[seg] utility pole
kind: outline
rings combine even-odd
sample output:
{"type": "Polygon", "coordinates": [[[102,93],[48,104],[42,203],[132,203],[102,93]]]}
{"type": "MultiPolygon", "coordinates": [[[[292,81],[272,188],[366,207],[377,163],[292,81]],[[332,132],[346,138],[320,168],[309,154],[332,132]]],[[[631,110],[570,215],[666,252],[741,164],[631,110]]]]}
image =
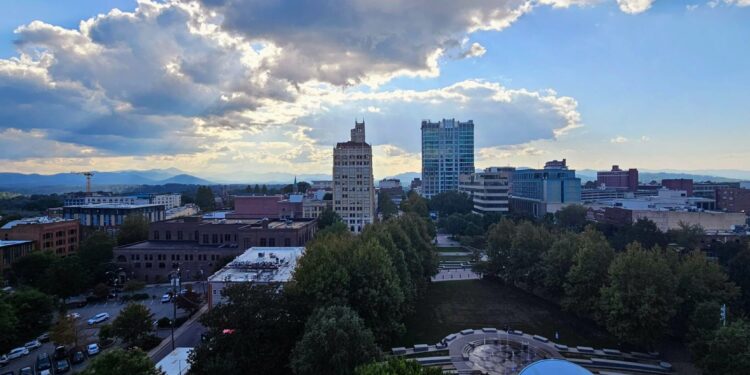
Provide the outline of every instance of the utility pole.
{"type": "Polygon", "coordinates": [[[179,266],[177,270],[173,275],[171,282],[173,290],[173,296],[172,300],[173,308],[173,317],[171,326],[171,342],[172,350],[176,349],[175,348],[175,344],[174,335],[176,319],[176,304],[175,302],[177,298],[180,289],[180,271],[179,266]]]}

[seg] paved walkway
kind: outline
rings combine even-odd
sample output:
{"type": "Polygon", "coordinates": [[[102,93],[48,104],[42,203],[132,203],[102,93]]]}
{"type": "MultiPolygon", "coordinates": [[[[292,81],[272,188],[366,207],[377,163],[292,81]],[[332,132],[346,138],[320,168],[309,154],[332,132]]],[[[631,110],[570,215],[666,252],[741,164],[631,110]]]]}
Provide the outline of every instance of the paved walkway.
{"type": "Polygon", "coordinates": [[[481,279],[481,275],[472,271],[471,269],[444,269],[439,271],[439,273],[431,278],[431,282],[442,282],[455,281],[468,280],[481,279]]]}

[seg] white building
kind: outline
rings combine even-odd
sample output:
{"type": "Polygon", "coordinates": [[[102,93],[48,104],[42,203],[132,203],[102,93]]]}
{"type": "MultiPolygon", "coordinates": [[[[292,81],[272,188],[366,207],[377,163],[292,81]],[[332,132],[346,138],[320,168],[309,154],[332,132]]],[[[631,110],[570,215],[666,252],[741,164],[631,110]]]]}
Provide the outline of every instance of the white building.
{"type": "Polygon", "coordinates": [[[291,280],[298,261],[305,251],[305,247],[251,247],[220,270],[208,278],[208,300],[210,308],[225,301],[225,297],[222,292],[224,288],[228,287],[234,283],[275,284],[282,285],[291,280]]]}
{"type": "Polygon", "coordinates": [[[351,139],[347,142],[338,143],[334,149],[333,158],[333,208],[353,233],[360,233],[367,224],[373,223],[376,209],[371,146],[365,142],[365,123],[355,122],[355,128],[351,130],[351,139]]]}
{"type": "Polygon", "coordinates": [[[194,348],[182,347],[177,347],[165,357],[156,364],[156,369],[159,369],[167,375],[184,375],[188,374],[191,367],[189,360],[189,356],[193,349],[194,348]]]}
{"type": "Polygon", "coordinates": [[[145,194],[121,196],[111,195],[94,195],[88,196],[67,198],[64,202],[65,206],[83,205],[100,204],[113,204],[136,205],[159,204],[164,205],[166,210],[181,206],[181,194],[175,193],[170,194],[145,194]]]}
{"type": "Polygon", "coordinates": [[[166,210],[166,220],[170,220],[176,218],[195,215],[201,210],[197,205],[193,204],[186,204],[188,205],[177,207],[172,208],[166,210]]]}
{"type": "Polygon", "coordinates": [[[474,205],[473,211],[478,214],[493,213],[507,213],[509,209],[509,199],[510,181],[515,168],[509,167],[490,167],[481,172],[468,175],[462,175],[459,179],[459,190],[466,193],[472,198],[474,205]]]}

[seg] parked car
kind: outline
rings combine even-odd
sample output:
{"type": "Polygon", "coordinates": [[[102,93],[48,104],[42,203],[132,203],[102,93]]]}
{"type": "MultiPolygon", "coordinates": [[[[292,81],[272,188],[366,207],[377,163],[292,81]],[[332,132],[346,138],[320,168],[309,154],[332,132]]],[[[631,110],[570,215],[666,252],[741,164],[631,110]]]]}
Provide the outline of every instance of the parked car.
{"type": "Polygon", "coordinates": [[[19,370],[19,375],[34,375],[34,372],[32,368],[28,366],[24,367],[19,370]]]}
{"type": "Polygon", "coordinates": [[[161,298],[161,303],[167,303],[171,302],[171,296],[168,294],[164,294],[161,298]]]}
{"type": "Polygon", "coordinates": [[[36,339],[39,341],[43,343],[49,342],[50,340],[50,336],[48,332],[42,334],[36,339]]]}
{"type": "Polygon", "coordinates": [[[10,372],[5,372],[1,374],[0,375],[14,375],[16,374],[12,371],[8,371],[10,372]]]}
{"type": "Polygon", "coordinates": [[[55,374],[61,374],[66,372],[70,370],[70,364],[68,360],[64,358],[64,359],[57,360],[55,364],[55,374]]]}
{"type": "Polygon", "coordinates": [[[43,370],[39,372],[38,375],[52,375],[51,370],[43,370]]]}
{"type": "Polygon", "coordinates": [[[31,350],[34,350],[42,346],[41,342],[37,340],[33,340],[29,342],[23,345],[28,349],[31,350]]]}
{"type": "Polygon", "coordinates": [[[70,360],[72,364],[77,364],[81,363],[85,361],[85,356],[82,350],[78,349],[75,349],[72,353],[70,357],[70,360]]]}
{"type": "Polygon", "coordinates": [[[7,358],[10,360],[16,359],[29,354],[29,352],[28,348],[24,347],[13,348],[7,355],[7,358]]]}
{"type": "Polygon", "coordinates": [[[109,319],[110,315],[107,313],[100,313],[87,320],[88,325],[92,325],[103,322],[109,319]]]}
{"type": "Polygon", "coordinates": [[[87,353],[89,357],[96,355],[100,352],[100,348],[99,348],[98,344],[94,343],[87,345],[87,353]]]}
{"type": "Polygon", "coordinates": [[[57,346],[55,349],[53,357],[56,360],[63,359],[67,357],[67,351],[65,347],[63,346],[57,346]]]}
{"type": "Polygon", "coordinates": [[[3,367],[9,363],[9,361],[8,357],[4,354],[2,355],[0,355],[0,367],[3,367]]]}
{"type": "Polygon", "coordinates": [[[52,367],[52,363],[48,353],[42,353],[38,354],[36,364],[36,370],[40,372],[44,370],[50,370],[52,367]]]}
{"type": "Polygon", "coordinates": [[[76,320],[81,318],[81,315],[79,313],[75,312],[71,312],[71,313],[66,314],[66,318],[67,317],[71,319],[76,320]]]}

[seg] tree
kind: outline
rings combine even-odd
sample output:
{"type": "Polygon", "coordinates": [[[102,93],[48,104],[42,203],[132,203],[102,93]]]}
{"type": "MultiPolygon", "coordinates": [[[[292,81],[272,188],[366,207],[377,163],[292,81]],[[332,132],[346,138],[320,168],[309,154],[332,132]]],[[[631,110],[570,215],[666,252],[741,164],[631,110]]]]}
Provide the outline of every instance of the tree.
{"type": "Polygon", "coordinates": [[[102,231],[95,231],[83,241],[77,253],[83,266],[88,269],[92,277],[92,281],[97,282],[108,282],[106,274],[109,265],[113,258],[113,248],[116,244],[112,237],[102,231]]]}
{"type": "Polygon", "coordinates": [[[406,199],[402,200],[400,209],[405,213],[413,213],[421,217],[429,217],[429,212],[428,205],[427,201],[414,191],[410,191],[407,195],[406,199]]]}
{"type": "Polygon", "coordinates": [[[189,288],[186,293],[181,293],[176,297],[174,302],[177,306],[179,308],[190,313],[191,315],[198,311],[201,307],[202,299],[201,294],[197,293],[190,288],[189,288]]]}
{"type": "Polygon", "coordinates": [[[89,271],[83,267],[80,260],[77,255],[72,255],[60,259],[54,263],[46,272],[46,286],[45,291],[55,295],[63,299],[79,294],[85,290],[89,282],[89,271]]]}
{"type": "Polygon", "coordinates": [[[75,320],[71,317],[65,316],[61,316],[57,322],[50,331],[50,338],[55,343],[70,346],[78,346],[79,332],[75,320]]]}
{"type": "Polygon", "coordinates": [[[581,231],[587,225],[587,214],[588,210],[582,205],[574,204],[562,208],[555,213],[555,223],[561,228],[574,231],[581,231]]]}
{"type": "Polygon", "coordinates": [[[700,362],[701,366],[707,374],[718,375],[743,374],[750,368],[750,324],[743,320],[738,320],[724,327],[719,328],[708,343],[708,350],[705,357],[700,362]]]}
{"type": "Polygon", "coordinates": [[[115,336],[119,337],[127,344],[132,346],[137,344],[143,339],[153,332],[153,315],[147,307],[141,304],[135,303],[131,303],[124,307],[116,319],[112,322],[112,330],[115,336]]]}
{"type": "Polygon", "coordinates": [[[433,211],[437,211],[440,216],[447,216],[455,213],[466,214],[471,212],[473,208],[473,203],[472,199],[468,194],[454,190],[450,190],[434,195],[429,202],[429,208],[433,211]]]}
{"type": "Polygon", "coordinates": [[[635,224],[628,224],[618,229],[613,235],[609,237],[611,244],[615,249],[620,250],[624,249],[633,242],[639,242],[645,248],[652,248],[657,245],[663,248],[667,245],[668,239],[666,235],[660,231],[654,222],[646,218],[642,218],[637,220],[635,224]]]}
{"type": "Polygon", "coordinates": [[[131,214],[126,216],[117,233],[117,241],[119,245],[124,245],[147,240],[148,239],[149,223],[148,219],[144,215],[136,214],[131,214]]]}
{"type": "Polygon", "coordinates": [[[134,279],[133,279],[126,281],[123,287],[123,291],[128,293],[132,293],[141,290],[143,290],[146,286],[145,282],[134,279]]]}
{"type": "Polygon", "coordinates": [[[688,331],[686,335],[688,346],[692,355],[696,362],[700,362],[707,352],[709,343],[713,337],[713,335],[720,325],[721,317],[721,306],[715,301],[700,302],[693,310],[689,318],[688,331]]]}
{"type": "Polygon", "coordinates": [[[26,288],[17,291],[9,295],[7,299],[15,314],[19,318],[16,328],[18,333],[17,336],[24,339],[35,337],[44,331],[48,329],[53,316],[54,302],[52,298],[36,289],[26,288]]]}
{"type": "Polygon", "coordinates": [[[326,207],[321,213],[318,219],[318,224],[317,222],[318,229],[322,229],[321,230],[338,222],[342,222],[340,216],[329,207],[326,207]]]}
{"type": "Polygon", "coordinates": [[[295,374],[299,375],[332,374],[351,374],[356,366],[381,357],[373,335],[358,315],[348,307],[338,306],[332,306],[316,310],[310,317],[305,326],[305,332],[301,339],[296,345],[292,353],[290,365],[295,374]]]}
{"type": "Polygon", "coordinates": [[[289,374],[288,360],[295,343],[302,333],[304,325],[303,307],[296,296],[290,293],[288,287],[281,290],[274,286],[255,285],[244,283],[238,283],[223,290],[227,301],[214,307],[207,313],[201,317],[201,321],[208,329],[209,340],[200,344],[190,356],[191,372],[197,375],[230,374],[289,374]],[[225,333],[224,329],[232,329],[231,333],[225,333]]]}
{"type": "Polygon", "coordinates": [[[542,255],[542,267],[544,271],[544,278],[543,283],[546,291],[553,296],[558,297],[562,297],[564,290],[564,286],[568,273],[574,264],[575,256],[580,246],[580,241],[578,235],[571,233],[564,233],[555,241],[547,252],[542,255]]]}
{"type": "Polygon", "coordinates": [[[515,235],[512,241],[508,258],[509,267],[505,271],[506,281],[516,284],[522,284],[532,291],[537,285],[541,285],[543,281],[543,274],[541,257],[548,249],[553,240],[552,235],[543,227],[534,225],[530,222],[526,221],[516,226],[515,235]]]}
{"type": "Polygon", "coordinates": [[[126,350],[117,348],[101,354],[99,357],[92,360],[88,367],[80,374],[85,375],[116,375],[127,374],[150,375],[162,375],[165,373],[160,369],[156,369],[154,364],[146,353],[137,348],[126,350]]]}
{"type": "Polygon", "coordinates": [[[210,187],[206,186],[199,186],[196,193],[196,204],[200,207],[201,211],[210,211],[214,210],[215,206],[215,202],[213,193],[210,187]]]}
{"type": "Polygon", "coordinates": [[[255,184],[252,191],[255,194],[260,194],[261,190],[259,185],[257,184],[255,184]]]}
{"type": "Polygon", "coordinates": [[[486,271],[491,274],[496,275],[505,280],[509,280],[510,258],[511,247],[516,233],[516,223],[506,218],[502,218],[498,223],[491,226],[488,232],[488,247],[487,252],[488,258],[488,262],[486,271]]]}
{"type": "Polygon", "coordinates": [[[393,358],[385,362],[376,362],[360,366],[355,369],[355,375],[442,375],[443,373],[442,369],[435,367],[425,367],[413,360],[408,360],[401,358],[393,358]]]}
{"type": "Polygon", "coordinates": [[[266,184],[262,185],[260,192],[263,196],[264,195],[268,194],[268,188],[266,184]]]}
{"type": "Polygon", "coordinates": [[[748,247],[741,251],[728,262],[728,272],[730,279],[736,283],[741,289],[741,304],[745,311],[750,311],[750,247],[748,247]]]}
{"type": "Polygon", "coordinates": [[[398,209],[391,199],[390,194],[382,192],[378,194],[378,208],[380,212],[383,216],[383,219],[386,220],[393,216],[398,215],[398,209]]]}
{"type": "Polygon", "coordinates": [[[48,252],[33,252],[20,258],[13,264],[12,271],[20,284],[38,288],[40,288],[46,284],[44,279],[47,272],[50,267],[60,259],[48,252]]]}
{"type": "Polygon", "coordinates": [[[18,319],[11,305],[1,298],[0,299],[0,330],[3,334],[0,337],[0,353],[5,353],[16,345],[18,339],[16,336],[17,331],[18,319]]]}
{"type": "Polygon", "coordinates": [[[593,318],[597,317],[600,295],[600,289],[607,281],[610,265],[614,257],[614,252],[602,234],[589,227],[579,238],[578,249],[573,258],[573,263],[565,278],[564,288],[565,294],[561,304],[563,308],[584,317],[593,318]]]}
{"type": "Polygon", "coordinates": [[[700,245],[701,240],[705,234],[705,231],[701,225],[697,224],[693,225],[679,221],[679,228],[670,230],[668,231],[668,235],[675,243],[689,251],[697,249],[700,245]]]}
{"type": "Polygon", "coordinates": [[[617,337],[628,342],[653,347],[669,328],[669,321],[675,313],[675,292],[676,288],[675,277],[667,262],[658,247],[652,250],[644,250],[638,243],[629,246],[626,252],[617,256],[610,266],[609,271],[610,283],[601,290],[601,307],[604,321],[608,330],[617,337]]]}

